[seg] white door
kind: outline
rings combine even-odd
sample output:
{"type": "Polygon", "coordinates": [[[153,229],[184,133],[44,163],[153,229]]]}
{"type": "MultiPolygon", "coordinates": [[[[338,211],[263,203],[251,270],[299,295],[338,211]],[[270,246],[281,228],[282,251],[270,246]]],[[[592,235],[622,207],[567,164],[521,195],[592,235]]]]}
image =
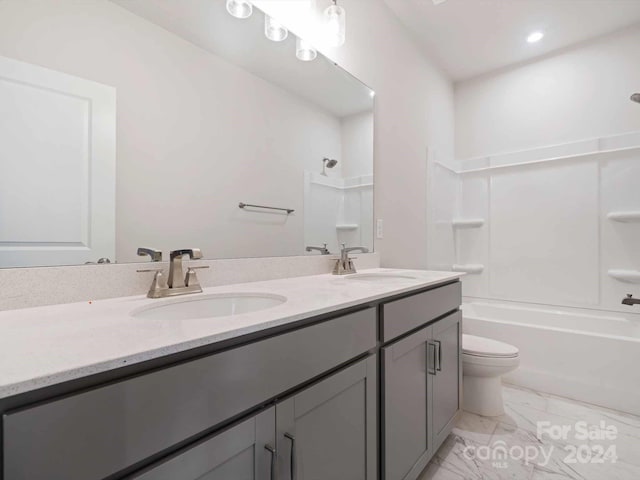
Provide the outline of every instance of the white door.
{"type": "Polygon", "coordinates": [[[115,153],[116,96],[114,88],[52,70],[0,56],[0,267],[80,264],[95,261],[102,257],[115,258],[115,153]]]}

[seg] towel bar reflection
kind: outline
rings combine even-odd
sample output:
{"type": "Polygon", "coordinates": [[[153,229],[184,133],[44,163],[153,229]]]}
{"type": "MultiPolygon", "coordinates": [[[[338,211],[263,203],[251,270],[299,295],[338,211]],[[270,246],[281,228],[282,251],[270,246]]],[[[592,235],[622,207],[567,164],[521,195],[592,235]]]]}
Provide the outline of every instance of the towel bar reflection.
{"type": "Polygon", "coordinates": [[[239,208],[243,209],[246,207],[248,207],[272,210],[285,211],[288,215],[296,211],[293,209],[274,207],[259,205],[252,204],[248,204],[241,202],[239,204],[239,208]]]}

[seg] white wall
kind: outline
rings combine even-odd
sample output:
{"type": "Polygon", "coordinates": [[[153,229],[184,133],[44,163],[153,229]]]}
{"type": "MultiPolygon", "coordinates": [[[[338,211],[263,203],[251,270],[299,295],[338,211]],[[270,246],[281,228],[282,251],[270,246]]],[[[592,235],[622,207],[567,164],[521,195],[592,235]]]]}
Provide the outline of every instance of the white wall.
{"type": "Polygon", "coordinates": [[[640,27],[635,27],[567,50],[527,64],[456,84],[455,99],[456,157],[462,159],[564,143],[640,130],[640,106],[629,101],[629,95],[640,90],[640,67],[638,48],[640,44],[640,27]]]}
{"type": "MultiPolygon", "coordinates": [[[[375,90],[375,128],[374,157],[375,187],[375,217],[384,219],[384,239],[376,239],[376,249],[381,252],[382,265],[390,267],[427,268],[427,147],[432,148],[445,158],[452,158],[454,149],[454,107],[452,83],[442,71],[420,51],[394,15],[381,0],[342,0],[339,4],[346,9],[348,18],[345,46],[335,49],[323,49],[324,53],[375,90]]],[[[328,5],[328,0],[318,0],[317,5],[320,10],[328,5]]],[[[259,3],[267,9],[270,3],[266,0],[259,3]]]]}
{"type": "Polygon", "coordinates": [[[0,2],[0,54],[116,87],[117,102],[117,260],[134,261],[137,246],[150,246],[167,250],[192,246],[201,247],[207,258],[219,258],[302,254],[304,249],[303,212],[304,169],[320,170],[323,157],[339,158],[341,149],[341,120],[271,84],[223,60],[105,0],[63,1],[35,0],[11,0],[0,2]],[[294,215],[255,213],[238,209],[239,201],[295,208],[294,215]]]}
{"type": "Polygon", "coordinates": [[[384,238],[376,241],[376,248],[380,248],[382,265],[393,267],[427,268],[427,147],[434,148],[445,156],[453,156],[454,128],[453,86],[449,80],[415,45],[399,22],[381,0],[346,0],[340,3],[347,9],[349,17],[346,47],[335,55],[336,60],[375,90],[375,132],[374,155],[375,183],[374,201],[376,217],[384,219],[384,238]]]}

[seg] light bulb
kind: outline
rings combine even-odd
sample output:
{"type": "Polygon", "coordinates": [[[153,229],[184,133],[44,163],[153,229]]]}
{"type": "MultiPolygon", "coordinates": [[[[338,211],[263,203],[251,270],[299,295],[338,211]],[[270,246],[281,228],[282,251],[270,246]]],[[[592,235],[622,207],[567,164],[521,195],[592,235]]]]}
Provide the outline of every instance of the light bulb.
{"type": "Polygon", "coordinates": [[[278,42],[282,41],[286,39],[288,35],[288,31],[285,27],[275,20],[269,16],[265,14],[265,36],[269,39],[273,41],[278,42]]]}
{"type": "Polygon", "coordinates": [[[244,19],[250,17],[252,13],[253,9],[252,5],[249,1],[245,0],[226,0],[226,8],[229,14],[237,18],[244,19]]]}
{"type": "Polygon", "coordinates": [[[527,38],[527,42],[530,43],[535,43],[539,41],[544,37],[544,33],[539,31],[535,31],[537,32],[532,32],[527,38]]]}
{"type": "Polygon", "coordinates": [[[306,61],[310,61],[314,60],[317,56],[317,52],[310,43],[298,37],[296,41],[296,56],[299,60],[306,61]]]}
{"type": "Polygon", "coordinates": [[[346,33],[346,11],[341,7],[337,5],[335,0],[334,3],[325,10],[324,15],[325,25],[327,38],[327,42],[330,46],[337,47],[345,44],[346,33]]]}

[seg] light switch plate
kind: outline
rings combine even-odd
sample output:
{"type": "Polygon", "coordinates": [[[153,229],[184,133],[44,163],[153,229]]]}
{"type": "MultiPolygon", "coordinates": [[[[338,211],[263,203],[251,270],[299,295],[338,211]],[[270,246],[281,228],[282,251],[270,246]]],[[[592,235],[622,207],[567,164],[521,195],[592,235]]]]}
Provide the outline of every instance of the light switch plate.
{"type": "Polygon", "coordinates": [[[378,239],[382,239],[383,237],[383,220],[381,219],[377,219],[376,224],[376,238],[378,239]]]}

